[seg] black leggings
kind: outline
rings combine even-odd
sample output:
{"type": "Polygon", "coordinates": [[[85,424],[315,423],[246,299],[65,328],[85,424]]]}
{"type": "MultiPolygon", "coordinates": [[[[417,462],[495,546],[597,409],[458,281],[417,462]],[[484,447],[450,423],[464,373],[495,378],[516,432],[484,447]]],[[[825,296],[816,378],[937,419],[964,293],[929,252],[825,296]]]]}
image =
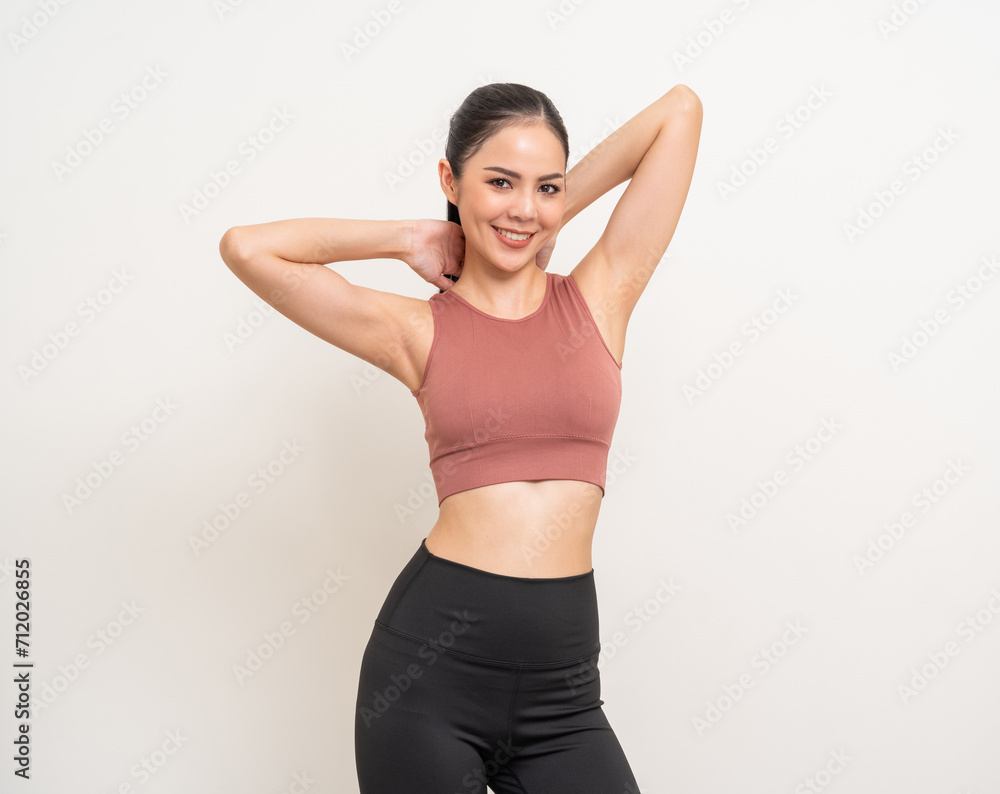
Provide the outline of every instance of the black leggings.
{"type": "Polygon", "coordinates": [[[379,613],[362,659],[355,722],[356,762],[361,794],[486,794],[486,784],[497,794],[638,794],[637,784],[620,744],[603,711],[600,697],[598,609],[593,569],[586,574],[555,578],[511,578],[432,555],[423,542],[397,577],[379,613]]]}

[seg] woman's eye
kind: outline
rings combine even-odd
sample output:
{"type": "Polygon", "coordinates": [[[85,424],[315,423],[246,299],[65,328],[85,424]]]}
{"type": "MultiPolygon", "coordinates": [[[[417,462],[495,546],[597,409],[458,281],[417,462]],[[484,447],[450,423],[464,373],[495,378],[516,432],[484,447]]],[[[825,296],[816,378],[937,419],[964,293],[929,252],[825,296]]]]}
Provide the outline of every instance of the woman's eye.
{"type": "MultiPolygon", "coordinates": [[[[542,186],[542,188],[551,188],[551,190],[543,191],[547,194],[551,195],[560,192],[561,188],[553,184],[549,183],[542,186]]],[[[503,183],[510,184],[508,180],[504,178],[495,178],[488,181],[488,183],[498,187],[502,187],[499,183],[503,183]]]]}

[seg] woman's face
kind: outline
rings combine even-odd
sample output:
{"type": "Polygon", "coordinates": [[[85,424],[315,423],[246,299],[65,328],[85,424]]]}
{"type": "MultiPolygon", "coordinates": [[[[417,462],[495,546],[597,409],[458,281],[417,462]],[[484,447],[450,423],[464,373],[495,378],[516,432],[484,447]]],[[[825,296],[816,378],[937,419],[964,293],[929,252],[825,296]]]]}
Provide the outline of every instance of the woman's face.
{"type": "Polygon", "coordinates": [[[565,206],[565,154],[558,138],[544,123],[506,127],[487,141],[480,150],[466,161],[462,179],[454,182],[448,161],[442,160],[442,186],[450,201],[458,207],[466,242],[466,265],[472,257],[480,256],[496,267],[506,270],[516,270],[534,260],[535,255],[559,229],[565,206]],[[523,242],[502,237],[498,229],[533,235],[523,242]]]}

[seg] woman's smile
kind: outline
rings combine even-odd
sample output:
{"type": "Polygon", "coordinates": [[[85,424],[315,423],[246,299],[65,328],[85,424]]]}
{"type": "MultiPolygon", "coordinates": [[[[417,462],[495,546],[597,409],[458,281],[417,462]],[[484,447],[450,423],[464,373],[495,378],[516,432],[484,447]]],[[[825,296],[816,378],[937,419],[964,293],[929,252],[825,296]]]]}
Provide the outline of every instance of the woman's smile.
{"type": "Polygon", "coordinates": [[[497,237],[506,245],[513,248],[523,248],[530,242],[535,233],[529,233],[519,234],[491,225],[497,237]]]}

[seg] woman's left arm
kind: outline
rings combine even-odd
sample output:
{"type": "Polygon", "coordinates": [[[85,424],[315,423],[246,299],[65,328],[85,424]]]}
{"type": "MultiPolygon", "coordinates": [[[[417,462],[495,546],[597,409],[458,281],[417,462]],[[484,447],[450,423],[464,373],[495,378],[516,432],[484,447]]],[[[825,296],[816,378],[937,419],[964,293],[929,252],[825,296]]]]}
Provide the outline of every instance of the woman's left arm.
{"type": "Polygon", "coordinates": [[[702,106],[699,97],[686,85],[678,84],[607,137],[568,172],[566,180],[566,205],[560,229],[577,214],[607,191],[627,180],[631,180],[612,213],[604,232],[594,247],[573,271],[576,282],[588,282],[591,292],[603,294],[603,304],[613,301],[617,310],[612,313],[628,318],[655,268],[662,258],[676,229],[691,184],[699,143],[702,120],[702,106]]]}

